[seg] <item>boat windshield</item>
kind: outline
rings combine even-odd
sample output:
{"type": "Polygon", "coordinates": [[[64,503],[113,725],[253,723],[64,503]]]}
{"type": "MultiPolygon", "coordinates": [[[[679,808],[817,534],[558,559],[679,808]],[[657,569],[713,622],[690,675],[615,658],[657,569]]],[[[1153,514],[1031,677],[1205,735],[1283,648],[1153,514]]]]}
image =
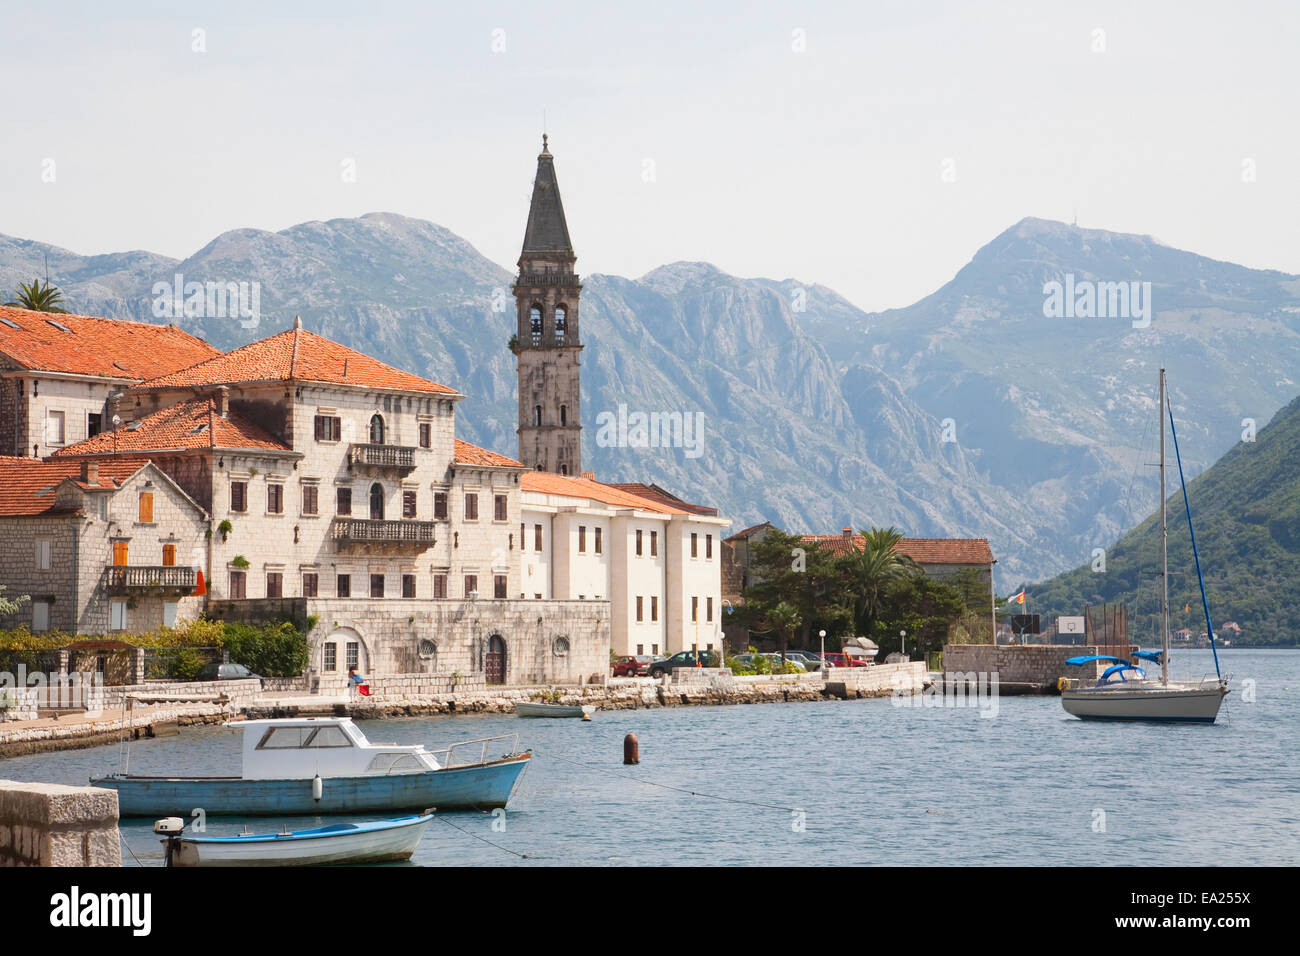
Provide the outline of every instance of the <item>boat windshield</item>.
{"type": "Polygon", "coordinates": [[[308,726],[291,726],[287,727],[273,727],[268,729],[257,746],[257,750],[278,749],[346,748],[354,746],[352,742],[339,726],[312,727],[308,726]]]}

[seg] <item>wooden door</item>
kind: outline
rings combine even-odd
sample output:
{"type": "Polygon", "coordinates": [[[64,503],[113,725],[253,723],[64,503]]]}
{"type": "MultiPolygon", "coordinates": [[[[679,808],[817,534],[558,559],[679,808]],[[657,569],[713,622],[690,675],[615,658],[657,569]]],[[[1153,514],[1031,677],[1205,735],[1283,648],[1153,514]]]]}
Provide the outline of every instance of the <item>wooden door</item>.
{"type": "Polygon", "coordinates": [[[506,649],[504,639],[499,635],[493,635],[489,641],[485,662],[486,680],[488,684],[500,685],[505,683],[506,675],[506,649]]]}

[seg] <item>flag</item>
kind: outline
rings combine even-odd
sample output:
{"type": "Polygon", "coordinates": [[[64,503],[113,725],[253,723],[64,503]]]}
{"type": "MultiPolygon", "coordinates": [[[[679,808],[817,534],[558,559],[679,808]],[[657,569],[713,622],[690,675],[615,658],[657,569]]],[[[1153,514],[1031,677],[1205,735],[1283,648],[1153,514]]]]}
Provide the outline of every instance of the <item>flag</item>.
{"type": "Polygon", "coordinates": [[[1013,603],[1021,605],[1025,605],[1025,592],[1023,588],[1022,591],[1015,595],[1010,596],[1008,599],[1008,603],[1013,603]]]}

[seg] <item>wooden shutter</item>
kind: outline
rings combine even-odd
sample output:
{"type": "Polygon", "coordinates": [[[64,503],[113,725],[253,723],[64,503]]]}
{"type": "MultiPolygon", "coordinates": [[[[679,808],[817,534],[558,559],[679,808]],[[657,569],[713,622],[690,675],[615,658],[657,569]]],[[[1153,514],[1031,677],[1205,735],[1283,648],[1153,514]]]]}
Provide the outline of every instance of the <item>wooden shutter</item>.
{"type": "Polygon", "coordinates": [[[168,567],[175,566],[176,562],[176,545],[167,544],[163,546],[163,565],[168,567]]]}
{"type": "Polygon", "coordinates": [[[113,545],[113,560],[115,566],[126,566],[128,563],[128,543],[124,541],[116,541],[113,545]]]}
{"type": "Polygon", "coordinates": [[[139,496],[139,521],[142,523],[152,523],[153,519],[153,496],[152,492],[141,492],[139,496]]]}

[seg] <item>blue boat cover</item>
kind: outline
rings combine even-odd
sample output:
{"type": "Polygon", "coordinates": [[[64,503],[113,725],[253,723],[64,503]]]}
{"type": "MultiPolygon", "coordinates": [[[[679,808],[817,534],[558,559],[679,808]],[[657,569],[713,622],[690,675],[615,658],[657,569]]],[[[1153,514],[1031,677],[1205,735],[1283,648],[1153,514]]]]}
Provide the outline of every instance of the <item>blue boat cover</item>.
{"type": "Polygon", "coordinates": [[[1127,671],[1134,671],[1141,676],[1145,678],[1145,671],[1141,668],[1125,663],[1115,665],[1106,669],[1099,680],[1104,681],[1113,674],[1117,673],[1121,673],[1121,680],[1128,680],[1123,676],[1122,672],[1127,671]]]}
{"type": "Polygon", "coordinates": [[[1093,655],[1091,656],[1080,656],[1067,659],[1066,664],[1074,666],[1079,666],[1098,661],[1107,661],[1116,663],[1127,664],[1127,660],[1118,657],[1105,655],[1093,655]]]}
{"type": "Polygon", "coordinates": [[[1134,657],[1158,663],[1160,662],[1163,651],[1145,651],[1139,650],[1134,653],[1134,657]]]}

